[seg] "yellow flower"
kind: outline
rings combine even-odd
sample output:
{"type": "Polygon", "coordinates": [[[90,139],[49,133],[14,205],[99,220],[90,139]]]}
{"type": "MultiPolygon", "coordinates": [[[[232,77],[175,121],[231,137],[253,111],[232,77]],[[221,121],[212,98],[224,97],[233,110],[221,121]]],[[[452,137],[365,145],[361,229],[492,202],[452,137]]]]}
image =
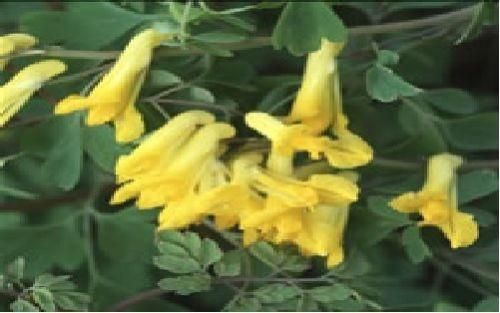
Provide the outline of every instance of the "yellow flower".
{"type": "Polygon", "coordinates": [[[326,157],[330,165],[340,168],[349,168],[362,165],[367,163],[372,159],[373,153],[371,147],[359,137],[346,130],[340,130],[341,136],[337,139],[332,139],[326,136],[318,136],[311,133],[306,125],[300,124],[287,125],[283,123],[276,118],[266,113],[256,112],[246,113],[245,120],[248,126],[256,130],[273,142],[268,161],[268,167],[272,170],[285,174],[290,174],[293,168],[292,163],[294,153],[300,151],[307,151],[312,159],[318,159],[322,156],[326,157]]]}
{"type": "Polygon", "coordinates": [[[216,120],[212,114],[202,111],[192,110],[180,114],[171,119],[163,126],[145,138],[137,148],[129,155],[120,157],[117,162],[116,167],[117,182],[122,183],[132,179],[153,174],[165,168],[171,163],[179,148],[194,134],[198,127],[212,123],[216,120]]]}
{"type": "MultiPolygon", "coordinates": [[[[357,176],[352,173],[342,173],[338,175],[323,174],[311,176],[305,184],[314,189],[318,196],[318,202],[311,208],[292,209],[284,210],[282,214],[266,221],[262,221],[255,231],[266,239],[275,243],[289,242],[297,245],[304,255],[327,256],[327,266],[332,267],[343,261],[343,235],[348,217],[349,205],[357,200],[359,189],[355,183],[357,176]]],[[[284,205],[273,200],[273,205],[284,205]]]]}
{"type": "Polygon", "coordinates": [[[324,155],[332,166],[345,169],[367,164],[373,157],[373,150],[362,138],[347,130],[348,120],[343,111],[338,66],[336,59],[344,44],[331,42],[323,38],[320,49],[308,55],[305,69],[301,85],[289,114],[282,123],[278,120],[263,114],[251,113],[247,117],[247,124],[273,141],[273,150],[269,158],[268,165],[273,169],[279,169],[283,172],[291,172],[291,157],[295,151],[308,151],[312,159],[319,159],[320,153],[324,155]],[[336,140],[318,136],[331,126],[336,140]]]}
{"type": "Polygon", "coordinates": [[[472,245],[478,239],[478,226],[472,215],[458,211],[457,191],[456,180],[456,170],[463,162],[459,156],[448,154],[441,154],[433,156],[429,159],[427,173],[427,178],[423,187],[420,192],[409,192],[399,196],[391,201],[390,204],[395,210],[405,213],[420,213],[423,219],[419,224],[425,226],[430,225],[438,227],[444,234],[450,242],[453,249],[472,245]]]}
{"type": "Polygon", "coordinates": [[[343,235],[345,227],[347,223],[350,204],[356,201],[359,190],[355,183],[357,179],[357,175],[352,172],[345,172],[338,175],[313,175],[310,180],[316,186],[320,194],[320,203],[312,210],[302,212],[303,228],[292,241],[297,244],[303,253],[307,255],[314,255],[327,256],[327,267],[332,267],[337,265],[342,262],[344,257],[343,248],[343,235]]]}
{"type": "Polygon", "coordinates": [[[209,171],[211,166],[215,166],[219,148],[219,141],[234,136],[235,131],[232,126],[222,123],[211,123],[214,117],[210,114],[198,111],[192,111],[178,116],[154,133],[130,155],[122,158],[118,162],[116,168],[118,181],[125,182],[114,194],[111,201],[112,204],[122,203],[132,198],[139,197],[136,203],[139,208],[150,208],[165,205],[172,201],[180,200],[196,191],[203,176],[209,171]],[[197,130],[196,125],[204,125],[197,130]]]}
{"type": "Polygon", "coordinates": [[[341,262],[343,258],[342,242],[343,234],[347,219],[349,205],[358,199],[359,189],[355,183],[356,177],[344,173],[340,175],[324,174],[312,174],[307,181],[300,181],[291,176],[281,175],[274,172],[263,170],[256,163],[245,169],[245,182],[249,189],[255,190],[263,198],[260,205],[242,211],[240,215],[240,227],[243,231],[244,244],[248,245],[259,239],[267,240],[277,244],[287,242],[296,244],[305,255],[328,256],[328,267],[333,266],[341,262]]]}
{"type": "Polygon", "coordinates": [[[286,122],[292,123],[299,122],[307,126],[309,130],[312,134],[319,134],[326,130],[331,124],[335,125],[342,122],[337,119],[342,116],[342,108],[338,68],[336,58],[343,47],[344,43],[333,43],[323,38],[320,49],[309,54],[307,60],[301,86],[299,90],[289,115],[286,122]]]}
{"type": "Polygon", "coordinates": [[[8,56],[11,54],[23,51],[32,47],[37,43],[37,39],[34,37],[27,34],[19,33],[7,34],[9,35],[0,36],[0,70],[4,69],[8,62],[8,56]]]}
{"type": "Polygon", "coordinates": [[[64,72],[66,70],[66,66],[63,62],[56,60],[45,60],[28,66],[21,70],[9,81],[7,83],[0,87],[0,128],[16,113],[21,109],[24,104],[37,90],[41,88],[44,83],[53,77],[64,72]]]}
{"type": "Polygon", "coordinates": [[[76,110],[89,109],[86,121],[87,125],[99,125],[113,120],[116,130],[116,141],[121,142],[128,142],[136,139],[141,136],[144,131],[144,124],[141,115],[134,106],[145,78],[146,73],[152,58],[153,50],[171,35],[159,33],[152,29],[148,29],[135,36],[129,43],[118,59],[113,67],[94,88],[87,97],[72,95],[59,102],[55,109],[55,114],[65,114],[76,110]]]}

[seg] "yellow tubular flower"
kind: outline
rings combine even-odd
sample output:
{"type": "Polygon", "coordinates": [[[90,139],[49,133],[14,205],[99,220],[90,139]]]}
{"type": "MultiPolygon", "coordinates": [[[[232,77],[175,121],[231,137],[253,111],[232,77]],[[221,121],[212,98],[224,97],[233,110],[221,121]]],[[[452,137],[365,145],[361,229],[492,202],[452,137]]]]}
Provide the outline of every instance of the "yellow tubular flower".
{"type": "Polygon", "coordinates": [[[303,208],[299,210],[290,210],[268,222],[264,227],[258,228],[263,231],[263,236],[274,243],[289,242],[296,244],[304,255],[310,255],[327,256],[327,267],[332,267],[343,261],[343,250],[342,246],[344,229],[346,225],[348,217],[349,205],[357,200],[359,189],[356,185],[357,174],[344,172],[338,175],[313,175],[305,184],[314,187],[319,197],[318,203],[313,208],[303,208]]]}
{"type": "Polygon", "coordinates": [[[0,87],[0,128],[16,113],[21,109],[24,104],[37,90],[41,88],[44,83],[53,77],[64,72],[66,70],[66,66],[63,62],[56,60],[46,60],[27,66],[19,72],[9,81],[4,85],[0,87]]]}
{"type": "Polygon", "coordinates": [[[299,122],[307,126],[309,130],[312,134],[319,134],[326,130],[330,125],[337,124],[336,118],[342,115],[342,108],[337,63],[336,58],[345,43],[333,43],[323,38],[320,49],[308,55],[301,85],[291,111],[286,121],[292,123],[299,122]]]}
{"type": "Polygon", "coordinates": [[[256,112],[251,112],[246,114],[245,118],[246,124],[268,138],[272,143],[272,147],[268,162],[268,168],[281,173],[290,175],[293,170],[292,162],[294,153],[298,151],[305,151],[309,152],[311,158],[317,160],[323,155],[325,156],[331,166],[342,168],[350,168],[368,163],[372,158],[373,153],[371,147],[359,137],[351,133],[347,130],[341,130],[339,139],[334,139],[324,136],[319,137],[310,133],[307,126],[300,124],[287,125],[283,123],[276,118],[266,113],[256,112]]]}
{"type": "Polygon", "coordinates": [[[228,124],[220,123],[212,123],[204,126],[195,132],[176,152],[170,163],[154,171],[149,171],[144,175],[140,175],[126,183],[115,192],[111,201],[112,204],[121,203],[135,197],[139,197],[136,204],[140,208],[150,208],[167,204],[171,201],[176,201],[191,194],[199,183],[202,176],[207,171],[207,167],[214,164],[218,149],[219,141],[234,136],[235,132],[234,128],[228,124]]]}
{"type": "Polygon", "coordinates": [[[19,33],[7,34],[9,35],[0,36],[0,70],[4,69],[8,62],[7,56],[14,53],[21,52],[30,48],[34,46],[37,42],[36,38],[27,34],[19,33]]]}
{"type": "Polygon", "coordinates": [[[458,211],[457,191],[456,180],[456,170],[463,162],[461,157],[445,153],[433,156],[429,159],[427,173],[427,179],[422,189],[418,192],[411,192],[398,196],[389,203],[396,210],[405,213],[420,213],[423,219],[419,224],[425,226],[430,225],[438,227],[444,234],[450,242],[453,249],[472,245],[477,240],[479,233],[478,226],[472,215],[458,211]]]}
{"type": "Polygon", "coordinates": [[[174,117],[170,121],[147,137],[130,155],[119,157],[116,167],[117,182],[121,183],[131,179],[152,174],[164,168],[170,164],[177,151],[195,132],[197,127],[215,122],[215,118],[212,114],[202,111],[193,110],[182,113],[174,117]]]}
{"type": "Polygon", "coordinates": [[[86,121],[87,125],[99,125],[113,120],[116,130],[116,141],[121,142],[128,142],[136,139],[141,136],[144,131],[144,125],[142,117],[135,107],[135,103],[145,78],[146,73],[152,58],[153,50],[171,35],[159,33],[152,29],[148,29],[133,37],[112,68],[93,89],[87,97],[72,95],[59,102],[55,109],[55,114],[64,114],[83,109],[89,109],[86,121]]]}
{"type": "Polygon", "coordinates": [[[322,204],[317,206],[311,211],[304,212],[302,218],[303,228],[291,241],[295,243],[305,255],[310,255],[327,256],[327,267],[332,267],[337,265],[342,262],[344,257],[343,248],[343,237],[344,229],[347,223],[349,210],[349,206],[344,206],[338,207],[330,205],[324,205],[322,204]]]}

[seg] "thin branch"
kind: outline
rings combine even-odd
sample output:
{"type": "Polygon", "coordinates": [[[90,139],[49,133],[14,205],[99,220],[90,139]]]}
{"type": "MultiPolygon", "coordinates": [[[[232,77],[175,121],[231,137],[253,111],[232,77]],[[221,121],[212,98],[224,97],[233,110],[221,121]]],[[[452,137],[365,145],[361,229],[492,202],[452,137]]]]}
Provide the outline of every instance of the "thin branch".
{"type": "MultiPolygon", "coordinates": [[[[348,30],[350,36],[370,35],[396,32],[404,30],[416,29],[428,26],[437,25],[448,22],[465,20],[471,17],[475,13],[476,5],[446,13],[423,18],[399,22],[394,22],[376,25],[367,25],[350,27],[348,30]]],[[[7,56],[0,57],[0,60],[4,58],[13,58],[42,55],[49,57],[71,58],[94,59],[115,59],[122,51],[97,51],[69,50],[53,47],[44,49],[30,50],[7,56]]],[[[235,43],[219,44],[219,48],[233,51],[257,48],[271,45],[271,37],[264,36],[260,37],[255,37],[241,42],[235,43]]],[[[180,56],[198,54],[206,54],[205,50],[194,48],[187,49],[165,47],[157,49],[156,57],[173,56],[180,56]]]]}
{"type": "Polygon", "coordinates": [[[349,28],[349,34],[354,36],[359,35],[369,35],[385,33],[398,32],[403,30],[416,29],[428,26],[437,25],[447,22],[465,20],[471,17],[474,13],[476,9],[476,4],[462,9],[442,14],[435,15],[430,17],[423,18],[405,21],[388,23],[376,25],[358,26],[349,28]]]}
{"type": "Polygon", "coordinates": [[[105,311],[118,312],[123,311],[129,307],[147,300],[152,299],[159,297],[168,292],[158,288],[147,290],[134,295],[114,305],[105,311]]]}
{"type": "Polygon", "coordinates": [[[19,293],[11,290],[1,289],[0,290],[0,295],[12,298],[16,298],[21,295],[19,293]]]}
{"type": "MultiPolygon", "coordinates": [[[[73,203],[86,200],[90,197],[95,193],[94,189],[79,189],[49,197],[30,200],[17,201],[9,203],[0,203],[0,212],[5,211],[39,212],[41,212],[52,207],[63,204],[69,203],[73,203]]],[[[115,187],[114,183],[110,183],[102,186],[101,192],[111,192],[115,187]]]]}

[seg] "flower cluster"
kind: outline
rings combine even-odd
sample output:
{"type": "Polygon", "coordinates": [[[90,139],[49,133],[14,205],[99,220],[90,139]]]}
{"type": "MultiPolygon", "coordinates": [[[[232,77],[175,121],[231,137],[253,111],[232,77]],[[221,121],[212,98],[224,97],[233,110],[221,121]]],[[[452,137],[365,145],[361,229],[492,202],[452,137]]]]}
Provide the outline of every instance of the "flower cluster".
{"type": "MultiPolygon", "coordinates": [[[[325,256],[329,267],[339,264],[344,258],[343,235],[348,219],[350,205],[358,200],[360,189],[357,185],[358,174],[350,169],[368,164],[374,158],[371,146],[348,128],[348,119],[343,111],[337,57],[344,45],[323,39],[320,48],[308,55],[302,82],[288,116],[277,117],[261,112],[248,112],[245,117],[245,124],[271,142],[269,153],[253,151],[227,153],[230,139],[236,135],[236,129],[231,124],[218,122],[212,114],[202,111],[186,111],[170,119],[166,124],[149,135],[129,154],[120,157],[116,165],[116,176],[119,186],[111,200],[111,204],[119,204],[135,198],[138,209],[163,207],[158,219],[160,229],[181,229],[200,222],[207,217],[212,217],[217,227],[221,229],[237,227],[242,231],[244,244],[248,245],[258,240],[266,240],[278,244],[287,243],[296,245],[304,255],[325,256]],[[307,153],[310,160],[326,159],[328,169],[308,165],[298,166],[296,158],[298,153],[307,153]],[[330,168],[339,169],[335,173],[330,168]]],[[[59,102],[54,110],[57,115],[84,109],[88,111],[86,122],[88,126],[114,122],[117,142],[129,142],[140,138],[145,129],[143,120],[135,105],[153,55],[154,48],[173,36],[148,29],[137,35],[131,40],[114,65],[87,96],[71,95],[59,102]]],[[[455,170],[462,163],[459,157],[447,154],[431,157],[429,163],[428,178],[421,192],[404,194],[391,201],[390,205],[396,210],[407,213],[420,213],[423,218],[419,225],[433,225],[439,228],[450,241],[453,248],[468,246],[478,238],[477,225],[472,216],[458,211],[456,196],[455,170]]],[[[26,67],[0,88],[0,126],[5,124],[43,83],[66,69],[64,63],[54,60],[47,60],[26,67]]],[[[36,43],[36,39],[26,35],[14,34],[0,37],[2,68],[10,54],[27,49],[36,43]]]]}

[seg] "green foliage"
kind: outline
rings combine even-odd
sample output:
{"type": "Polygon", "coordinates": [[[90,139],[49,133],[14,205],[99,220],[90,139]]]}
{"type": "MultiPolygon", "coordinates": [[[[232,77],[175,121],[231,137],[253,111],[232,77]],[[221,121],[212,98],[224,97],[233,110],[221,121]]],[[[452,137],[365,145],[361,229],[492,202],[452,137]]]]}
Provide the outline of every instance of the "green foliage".
{"type": "Polygon", "coordinates": [[[499,307],[499,301],[498,297],[491,296],[482,300],[475,305],[473,309],[474,312],[494,312],[498,311],[499,307]]]}
{"type": "Polygon", "coordinates": [[[166,291],[174,291],[180,295],[187,295],[198,292],[206,291],[210,290],[211,284],[211,279],[210,275],[203,273],[195,273],[188,275],[183,275],[171,278],[164,278],[158,282],[160,288],[166,291]]]}
{"type": "Polygon", "coordinates": [[[159,234],[157,245],[161,255],[154,258],[154,263],[160,268],[178,274],[184,274],[202,271],[207,269],[210,265],[218,261],[222,258],[222,252],[214,241],[206,238],[202,240],[196,233],[188,232],[182,233],[174,231],[164,231],[159,234]]]}
{"type": "Polygon", "coordinates": [[[8,265],[5,274],[0,276],[3,278],[0,288],[4,291],[12,295],[15,299],[10,305],[10,310],[18,312],[30,312],[39,311],[52,312],[60,310],[73,311],[84,311],[88,310],[88,305],[90,301],[90,297],[83,293],[75,291],[77,287],[70,279],[70,275],[57,276],[50,274],[42,274],[36,277],[30,288],[26,284],[26,280],[23,274],[25,265],[24,258],[20,257],[8,265]]]}
{"type": "Polygon", "coordinates": [[[498,114],[494,113],[483,113],[461,118],[447,121],[443,126],[444,134],[446,134],[450,143],[456,148],[468,151],[477,151],[498,149],[498,133],[492,133],[490,129],[498,128],[498,114]]]}
{"type": "Polygon", "coordinates": [[[67,8],[65,12],[55,12],[41,11],[24,14],[21,20],[21,31],[32,34],[38,38],[45,44],[63,43],[67,48],[90,49],[97,49],[108,45],[134,27],[151,19],[151,16],[137,14],[121,8],[111,3],[107,2],[87,3],[89,2],[69,2],[65,4],[67,8]]]}
{"type": "Polygon", "coordinates": [[[30,225],[20,221],[6,225],[0,225],[0,245],[2,248],[2,253],[0,256],[0,261],[3,265],[20,255],[24,257],[29,263],[30,267],[26,275],[30,277],[37,273],[50,270],[52,266],[57,265],[68,271],[75,270],[83,261],[84,256],[83,251],[83,243],[75,223],[77,216],[75,214],[65,217],[60,215],[61,221],[38,225],[30,225]],[[16,241],[16,245],[11,244],[16,241]],[[53,244],[57,241],[57,245],[53,244]]]}
{"type": "Polygon", "coordinates": [[[488,195],[498,190],[498,175],[494,171],[488,170],[476,170],[459,176],[458,183],[458,192],[457,190],[459,204],[462,204],[470,202],[477,199],[488,195]]]}
{"type": "Polygon", "coordinates": [[[214,268],[215,273],[219,276],[238,276],[241,272],[242,258],[243,256],[241,251],[236,250],[225,253],[219,261],[215,263],[214,268]]]}
{"type": "MultiPolygon", "coordinates": [[[[498,117],[498,98],[495,48],[498,4],[494,2],[367,2],[345,1],[326,2],[264,1],[252,3],[205,1],[178,2],[172,1],[26,2],[0,1],[0,35],[23,31],[38,37],[38,45],[16,55],[0,73],[0,86],[26,65],[45,59],[60,59],[69,66],[64,74],[44,85],[0,131],[0,310],[22,311],[110,311],[125,303],[126,311],[498,311],[498,117]],[[344,261],[333,268],[325,268],[324,257],[305,257],[293,245],[259,242],[243,247],[241,233],[236,227],[222,231],[199,224],[186,231],[155,231],[158,210],[139,210],[131,205],[111,206],[108,201],[116,186],[114,171],[118,157],[130,151],[169,118],[189,109],[209,110],[238,129],[236,139],[225,142],[229,162],[240,150],[264,147],[244,123],[244,113],[258,111],[286,117],[300,84],[306,54],[318,49],[322,39],[346,43],[338,59],[343,108],[349,120],[349,129],[363,138],[374,148],[375,161],[358,169],[359,200],[351,206],[343,241],[344,261]],[[126,145],[116,143],[113,124],[87,126],[83,112],[56,117],[53,113],[55,104],[69,94],[86,94],[107,71],[132,35],[149,26],[173,34],[173,39],[157,48],[136,104],[146,123],[145,137],[126,145]],[[421,188],[427,174],[423,165],[430,156],[443,151],[459,155],[465,159],[457,177],[459,210],[473,215],[480,227],[479,241],[467,248],[451,249],[439,229],[417,227],[418,214],[401,214],[387,205],[394,196],[421,188]]],[[[305,160],[300,155],[294,163],[301,166],[305,160]]]]}
{"type": "Polygon", "coordinates": [[[113,172],[116,160],[123,150],[123,148],[116,143],[113,129],[107,125],[101,125],[99,126],[83,128],[83,149],[94,162],[103,170],[109,172],[113,172]]]}
{"type": "Polygon", "coordinates": [[[475,99],[468,93],[460,89],[448,88],[441,89],[429,90],[421,94],[422,98],[433,106],[445,112],[453,114],[461,114],[465,115],[474,113],[478,110],[478,105],[475,99]]]}
{"type": "Polygon", "coordinates": [[[309,293],[314,300],[323,303],[329,303],[335,301],[340,301],[348,299],[352,295],[352,291],[344,285],[340,284],[336,284],[331,286],[324,286],[316,287],[310,290],[309,293]]]}
{"type": "Polygon", "coordinates": [[[283,284],[269,284],[254,291],[253,293],[254,297],[260,301],[260,302],[265,304],[270,303],[280,303],[291,299],[298,295],[298,290],[292,286],[288,286],[283,284]]]}
{"type": "Polygon", "coordinates": [[[386,50],[377,51],[377,61],[366,73],[366,89],[368,94],[374,99],[383,102],[392,102],[398,99],[398,98],[414,96],[421,92],[421,90],[402,79],[401,77],[394,73],[392,69],[391,69],[386,66],[392,66],[397,64],[399,60],[398,53],[386,50]]]}
{"type": "Polygon", "coordinates": [[[37,125],[34,129],[36,136],[28,135],[21,138],[26,152],[45,159],[40,168],[40,175],[48,182],[56,186],[65,190],[70,190],[76,185],[80,177],[82,165],[82,140],[80,114],[73,114],[68,116],[56,117],[43,124],[37,125]]]}
{"type": "Polygon", "coordinates": [[[417,226],[410,226],[405,229],[402,234],[402,243],[410,259],[414,263],[418,263],[423,262],[425,258],[433,256],[432,254],[427,246],[421,237],[419,229],[417,226]]]}
{"type": "Polygon", "coordinates": [[[250,248],[255,254],[260,256],[259,260],[273,267],[277,267],[285,271],[295,272],[299,273],[304,271],[310,267],[309,261],[307,259],[296,254],[293,250],[285,248],[277,248],[267,242],[261,241],[251,246],[250,248]]]}
{"type": "Polygon", "coordinates": [[[373,245],[381,241],[395,230],[403,226],[412,224],[412,221],[409,219],[407,214],[400,213],[388,206],[388,199],[378,196],[374,196],[367,199],[367,207],[363,208],[363,212],[359,212],[363,221],[364,227],[362,230],[357,231],[355,235],[361,243],[368,245],[373,245]],[[368,221],[376,219],[378,223],[369,223],[368,221]]]}
{"type": "Polygon", "coordinates": [[[345,42],[347,35],[346,30],[342,22],[338,17],[325,3],[319,2],[310,3],[302,2],[289,2],[285,6],[275,27],[272,36],[273,45],[277,50],[285,47],[294,55],[298,56],[319,49],[322,37],[334,42],[345,42]]]}

